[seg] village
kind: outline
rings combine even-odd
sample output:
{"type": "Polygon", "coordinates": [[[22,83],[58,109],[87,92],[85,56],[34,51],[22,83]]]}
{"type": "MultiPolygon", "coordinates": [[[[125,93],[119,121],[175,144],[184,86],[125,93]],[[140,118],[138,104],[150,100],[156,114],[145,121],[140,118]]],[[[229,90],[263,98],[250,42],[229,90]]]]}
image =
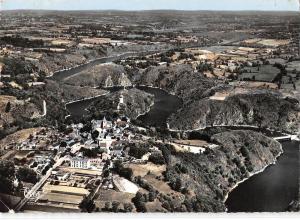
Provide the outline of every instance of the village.
{"type": "MultiPolygon", "coordinates": [[[[17,204],[15,211],[26,210],[59,210],[76,212],[87,209],[102,211],[114,210],[127,212],[135,209],[131,201],[139,191],[144,190],[135,182],[130,181],[133,174],[153,175],[151,170],[160,177],[165,167],[159,146],[165,142],[145,134],[146,129],[133,125],[126,116],[116,118],[109,122],[104,115],[102,120],[93,120],[87,123],[71,124],[62,132],[52,128],[39,128],[30,131],[21,139],[6,146],[2,159],[14,161],[17,177],[14,182],[14,186],[20,194],[24,194],[24,199],[17,204]],[[114,194],[125,198],[125,203],[118,198],[118,208],[114,207],[116,204],[109,203],[104,199],[114,194]],[[90,201],[95,201],[95,205],[90,208],[90,201]]],[[[206,141],[194,140],[173,140],[166,141],[179,152],[190,152],[194,154],[203,154],[206,149],[219,147],[206,141]]],[[[121,95],[119,105],[123,103],[123,96],[121,95]]]]}
{"type": "Polygon", "coordinates": [[[0,34],[0,211],[19,212],[152,212],[223,211],[227,209],[225,201],[233,188],[240,182],[274,163],[283,148],[277,141],[288,141],[291,145],[299,138],[300,62],[299,21],[297,13],[278,14],[239,12],[230,17],[227,13],[191,12],[178,12],[160,11],[131,13],[122,11],[100,12],[64,12],[4,11],[0,34]]]}
{"type": "MultiPolygon", "coordinates": [[[[43,180],[43,176],[51,168],[51,174],[43,186],[34,193],[30,198],[30,202],[41,205],[65,208],[79,209],[79,205],[83,199],[93,196],[101,189],[113,189],[118,185],[122,191],[136,193],[137,187],[120,177],[114,177],[110,171],[115,160],[125,160],[124,143],[130,142],[134,135],[128,130],[129,126],[128,122],[120,119],[113,121],[107,121],[104,116],[103,120],[92,120],[90,130],[82,124],[71,125],[70,129],[70,133],[66,135],[48,131],[46,136],[44,130],[32,135],[25,141],[14,147],[18,152],[15,156],[16,160],[20,162],[20,170],[24,166],[31,169],[39,175],[36,178],[36,182],[43,180]],[[63,158],[62,164],[54,169],[52,166],[61,158],[63,158]],[[46,145],[41,143],[46,140],[51,140],[52,144],[46,145]]],[[[24,184],[22,191],[26,194],[33,187],[33,183],[24,184]]],[[[19,186],[18,180],[14,182],[16,188],[19,186]]]]}

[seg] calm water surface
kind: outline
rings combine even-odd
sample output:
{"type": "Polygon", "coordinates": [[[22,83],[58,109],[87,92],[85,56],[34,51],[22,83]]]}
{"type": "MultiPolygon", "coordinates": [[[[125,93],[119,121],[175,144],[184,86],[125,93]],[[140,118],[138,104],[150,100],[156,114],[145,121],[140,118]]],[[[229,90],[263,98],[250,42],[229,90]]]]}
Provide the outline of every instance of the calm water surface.
{"type": "MultiPolygon", "coordinates": [[[[284,152],[278,159],[277,163],[269,167],[263,172],[254,176],[242,183],[230,193],[226,203],[229,212],[280,212],[286,210],[290,202],[296,198],[299,192],[299,142],[293,141],[284,142],[282,141],[284,152]]],[[[144,115],[139,117],[138,120],[142,121],[145,126],[166,126],[166,119],[179,108],[182,103],[180,99],[160,89],[145,87],[138,87],[138,88],[155,96],[155,104],[152,106],[150,111],[144,115]]],[[[80,117],[87,113],[85,109],[94,102],[97,98],[76,102],[66,105],[67,109],[73,117],[80,117]]],[[[74,74],[79,71],[92,65],[109,61],[110,60],[103,59],[87,65],[87,66],[68,71],[62,72],[54,76],[55,80],[60,80],[67,76],[74,74]]]]}
{"type": "Polygon", "coordinates": [[[270,166],[263,172],[254,176],[242,183],[230,193],[226,203],[229,212],[281,212],[286,210],[291,201],[297,198],[299,191],[299,142],[293,141],[282,142],[284,152],[278,159],[275,165],[270,166]]]}

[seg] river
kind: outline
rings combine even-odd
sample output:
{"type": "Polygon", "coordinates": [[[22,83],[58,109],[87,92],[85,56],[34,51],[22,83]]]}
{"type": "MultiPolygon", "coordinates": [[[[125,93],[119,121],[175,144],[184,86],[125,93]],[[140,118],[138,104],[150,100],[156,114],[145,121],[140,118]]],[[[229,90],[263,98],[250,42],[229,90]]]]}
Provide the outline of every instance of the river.
{"type": "MultiPolygon", "coordinates": [[[[299,186],[299,142],[293,141],[286,141],[282,143],[284,152],[278,159],[275,165],[270,166],[262,173],[255,175],[239,185],[230,193],[226,203],[229,212],[278,212],[285,211],[291,201],[295,199],[298,194],[299,186]]],[[[169,94],[161,89],[145,87],[138,87],[138,88],[155,96],[155,103],[149,112],[137,118],[146,126],[164,126],[169,115],[176,111],[181,106],[181,100],[175,96],[169,94]]],[[[94,99],[86,100],[72,103],[67,105],[67,109],[71,114],[73,116],[79,117],[86,113],[84,109],[88,107],[96,98],[94,99]]]]}
{"type": "MultiPolygon", "coordinates": [[[[154,126],[161,127],[165,127],[166,125],[167,118],[173,113],[181,106],[182,102],[178,97],[170,94],[163,90],[157,88],[153,88],[145,86],[139,86],[137,88],[146,92],[154,95],[154,106],[151,107],[150,111],[145,114],[138,117],[138,120],[142,122],[144,126],[149,127],[154,126]]],[[[68,111],[72,117],[77,118],[81,117],[87,113],[85,109],[89,106],[95,101],[102,97],[98,97],[94,98],[81,101],[71,103],[66,105],[68,111]]],[[[107,89],[111,92],[118,90],[122,88],[117,87],[115,88],[107,89]]]]}
{"type": "MultiPolygon", "coordinates": [[[[282,142],[284,152],[278,159],[275,165],[270,166],[266,170],[259,174],[255,175],[239,185],[230,193],[226,203],[229,212],[278,212],[285,211],[291,201],[295,199],[298,194],[299,188],[299,142],[293,141],[282,142]]],[[[169,94],[161,89],[145,87],[138,87],[138,88],[155,96],[155,104],[151,108],[149,112],[139,117],[138,120],[142,121],[145,126],[165,126],[167,118],[181,106],[181,100],[175,96],[169,94]]],[[[75,102],[67,105],[66,107],[72,116],[76,117],[80,117],[86,113],[85,109],[97,98],[75,102]]],[[[74,74],[74,72],[81,71],[81,66],[80,69],[65,71],[60,77],[60,73],[54,76],[57,81],[67,76],[74,74]]],[[[94,65],[100,62],[107,62],[107,60],[101,60],[88,64],[83,69],[90,65],[94,65]]]]}
{"type": "Polygon", "coordinates": [[[49,79],[59,81],[61,81],[67,77],[74,75],[88,68],[90,68],[96,65],[106,63],[112,62],[123,59],[130,58],[128,57],[143,56],[148,55],[154,53],[168,51],[167,49],[163,49],[161,50],[152,50],[136,52],[126,52],[121,54],[104,57],[95,59],[88,62],[69,69],[58,71],[53,74],[49,79]]]}
{"type": "Polygon", "coordinates": [[[297,199],[299,191],[299,142],[295,141],[286,141],[282,143],[284,152],[278,159],[275,165],[270,166],[263,172],[253,176],[246,181],[242,183],[230,193],[226,203],[229,212],[281,212],[285,211],[292,200],[297,199]]]}
{"type": "Polygon", "coordinates": [[[152,127],[150,126],[159,127],[166,127],[166,123],[167,119],[171,114],[176,112],[180,107],[182,105],[182,101],[176,96],[170,94],[163,90],[157,88],[153,88],[142,86],[137,88],[148,93],[153,94],[155,98],[154,103],[156,103],[152,106],[150,111],[144,115],[138,117],[138,120],[142,121],[144,126],[145,126],[152,127]]]}
{"type": "Polygon", "coordinates": [[[55,72],[52,76],[48,78],[54,80],[58,81],[61,81],[67,77],[71,76],[80,72],[88,68],[90,68],[96,65],[106,63],[112,62],[126,57],[132,56],[135,54],[133,53],[125,53],[127,54],[117,55],[119,56],[105,57],[96,59],[84,64],[82,64],[78,66],[73,68],[55,72]]]}

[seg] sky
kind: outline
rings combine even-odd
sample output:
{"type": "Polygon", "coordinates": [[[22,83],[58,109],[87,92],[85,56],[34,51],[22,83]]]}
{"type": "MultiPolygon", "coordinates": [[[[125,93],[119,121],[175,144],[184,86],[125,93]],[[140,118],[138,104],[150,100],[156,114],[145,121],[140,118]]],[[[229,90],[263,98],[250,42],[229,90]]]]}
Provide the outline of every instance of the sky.
{"type": "Polygon", "coordinates": [[[0,7],[3,10],[28,9],[37,9],[60,10],[107,10],[111,9],[124,10],[147,10],[164,9],[187,10],[250,10],[273,11],[299,11],[299,4],[300,0],[0,0],[2,3],[0,7]]]}

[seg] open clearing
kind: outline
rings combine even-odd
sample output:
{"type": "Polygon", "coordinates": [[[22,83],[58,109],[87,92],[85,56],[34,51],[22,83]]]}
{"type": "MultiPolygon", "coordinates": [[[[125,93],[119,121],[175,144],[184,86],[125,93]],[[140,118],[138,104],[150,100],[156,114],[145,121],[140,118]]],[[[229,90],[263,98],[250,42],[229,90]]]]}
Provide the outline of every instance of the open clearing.
{"type": "Polygon", "coordinates": [[[133,194],[128,193],[120,192],[113,190],[108,190],[100,189],[98,198],[96,199],[95,200],[96,207],[100,208],[101,209],[105,207],[105,203],[110,202],[119,202],[121,207],[119,208],[122,208],[123,204],[127,203],[132,204],[133,208],[134,206],[132,203],[132,198],[136,196],[133,194]]]}
{"type": "Polygon", "coordinates": [[[35,134],[45,128],[41,127],[37,127],[39,128],[34,128],[24,129],[16,132],[8,136],[1,140],[0,141],[0,149],[1,149],[6,146],[12,144],[20,143],[28,139],[31,134],[35,134]]]}
{"type": "Polygon", "coordinates": [[[99,170],[95,170],[81,169],[73,168],[64,166],[60,166],[59,169],[67,173],[74,173],[81,174],[92,175],[97,176],[101,175],[101,172],[99,170]]]}
{"type": "Polygon", "coordinates": [[[49,202],[63,203],[79,205],[83,199],[83,196],[72,195],[68,195],[60,193],[45,193],[41,198],[41,200],[45,200],[49,202]]]}
{"type": "Polygon", "coordinates": [[[51,185],[48,183],[43,187],[43,191],[45,192],[58,193],[71,195],[86,196],[90,193],[89,192],[88,190],[83,188],[73,187],[57,185],[51,185]]]}
{"type": "Polygon", "coordinates": [[[193,146],[197,146],[202,147],[208,145],[208,142],[204,140],[175,140],[174,142],[178,144],[189,145],[193,146]]]}
{"type": "Polygon", "coordinates": [[[244,43],[253,44],[259,44],[265,46],[276,47],[280,46],[287,45],[290,43],[290,40],[285,40],[271,39],[267,39],[255,38],[253,39],[249,39],[244,41],[244,43]]]}
{"type": "Polygon", "coordinates": [[[134,177],[135,176],[139,176],[143,177],[148,174],[149,171],[153,174],[157,176],[159,176],[166,170],[166,166],[164,165],[156,165],[152,163],[148,163],[146,164],[131,164],[126,167],[128,167],[132,169],[134,177]]]}

